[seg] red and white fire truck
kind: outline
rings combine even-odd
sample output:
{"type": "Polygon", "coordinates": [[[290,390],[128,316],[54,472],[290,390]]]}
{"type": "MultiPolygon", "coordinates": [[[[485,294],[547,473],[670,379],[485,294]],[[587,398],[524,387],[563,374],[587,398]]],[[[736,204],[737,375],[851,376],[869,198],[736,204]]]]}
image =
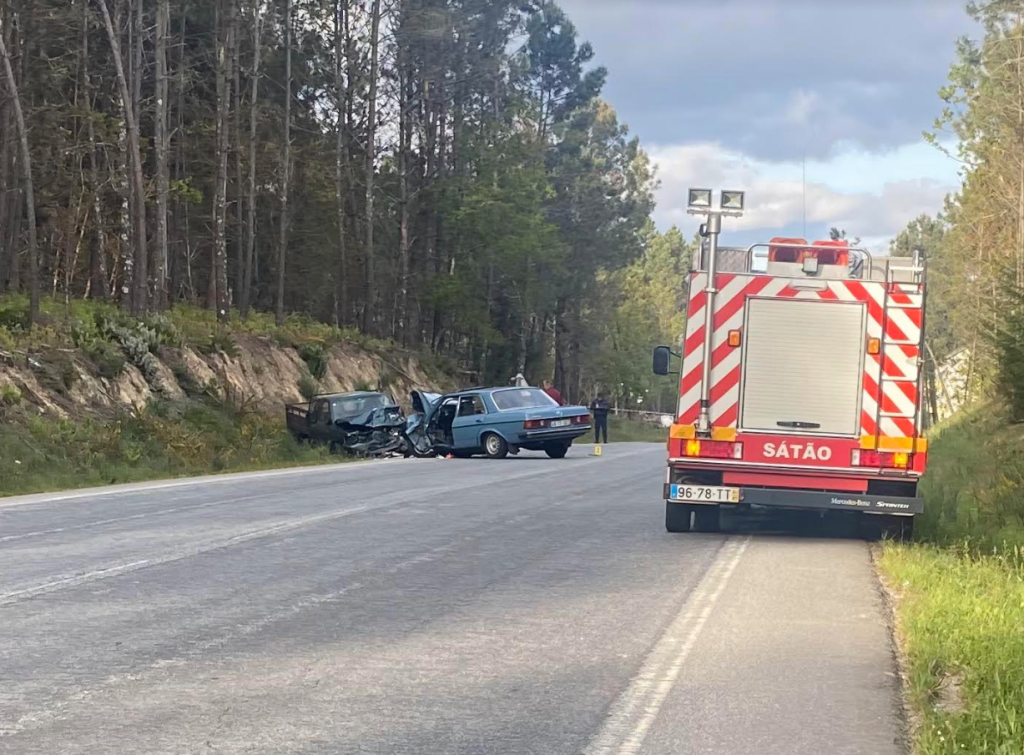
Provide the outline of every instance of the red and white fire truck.
{"type": "Polygon", "coordinates": [[[686,332],[681,355],[659,346],[654,355],[655,373],[669,374],[672,355],[681,359],[678,411],[668,439],[668,471],[664,490],[667,530],[675,532],[718,530],[722,508],[772,507],[863,512],[865,525],[908,538],[915,515],[924,509],[916,488],[927,461],[927,441],[921,435],[922,356],[925,303],[923,260],[875,258],[843,241],[807,241],[801,238],[779,238],[744,249],[718,249],[717,238],[721,217],[711,216],[702,230],[707,239],[688,277],[686,332]]]}

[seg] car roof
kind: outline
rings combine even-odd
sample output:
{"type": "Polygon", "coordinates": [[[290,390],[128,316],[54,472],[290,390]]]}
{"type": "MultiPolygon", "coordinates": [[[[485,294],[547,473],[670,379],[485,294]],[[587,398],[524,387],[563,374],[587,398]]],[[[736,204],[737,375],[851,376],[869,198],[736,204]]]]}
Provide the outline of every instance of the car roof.
{"type": "Polygon", "coordinates": [[[370,396],[383,395],[387,395],[380,391],[356,391],[352,392],[343,392],[327,394],[319,394],[313,397],[314,400],[319,399],[357,398],[370,396]]]}
{"type": "Polygon", "coordinates": [[[454,396],[469,393],[490,393],[507,390],[540,389],[536,386],[492,386],[490,387],[474,387],[461,389],[444,395],[445,397],[454,396]]]}

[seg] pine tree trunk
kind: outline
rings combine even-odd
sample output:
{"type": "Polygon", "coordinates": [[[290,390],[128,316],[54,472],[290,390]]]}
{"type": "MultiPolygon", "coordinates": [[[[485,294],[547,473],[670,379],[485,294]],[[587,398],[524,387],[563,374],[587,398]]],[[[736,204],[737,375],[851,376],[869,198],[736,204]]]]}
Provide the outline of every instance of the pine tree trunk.
{"type": "Polygon", "coordinates": [[[105,299],[110,295],[106,259],[106,252],[99,173],[99,158],[95,127],[96,114],[94,110],[95,95],[90,70],[89,29],[89,17],[88,4],[82,3],[82,55],[86,105],[86,126],[87,134],[90,189],[92,196],[91,206],[90,271],[90,281],[89,286],[92,298],[105,299]]]}
{"type": "MultiPolygon", "coordinates": [[[[6,235],[10,219],[8,197],[12,194],[11,179],[14,173],[11,169],[12,123],[12,111],[9,97],[2,79],[0,79],[0,295],[5,291],[9,274],[9,259],[12,247],[8,245],[6,235]]],[[[0,32],[3,36],[5,44],[10,48],[10,13],[5,2],[0,1],[0,32]]]]}
{"type": "Polygon", "coordinates": [[[289,224],[288,205],[291,175],[291,110],[292,88],[292,0],[286,0],[285,21],[285,64],[286,72],[285,95],[283,162],[282,169],[281,210],[277,273],[277,289],[275,315],[275,320],[278,326],[284,325],[285,271],[289,233],[289,224]]]}
{"type": "Polygon", "coordinates": [[[123,105],[126,130],[128,135],[130,168],[133,192],[137,199],[133,220],[135,238],[132,310],[137,316],[143,316],[148,309],[147,262],[147,242],[145,216],[145,192],[141,159],[138,124],[131,106],[132,101],[124,68],[120,42],[117,35],[105,0],[96,0],[99,6],[113,54],[117,80],[123,105]]]}
{"type": "Polygon", "coordinates": [[[399,188],[399,255],[400,263],[397,311],[400,343],[408,346],[411,327],[408,305],[410,262],[409,215],[409,156],[412,133],[412,105],[411,74],[403,58],[399,64],[399,120],[398,174],[399,188]]]}
{"type": "Polygon", "coordinates": [[[32,172],[31,156],[25,119],[17,83],[6,44],[0,34],[0,53],[7,82],[7,89],[13,109],[22,164],[22,178],[28,223],[29,288],[30,294],[30,325],[34,325],[38,319],[39,310],[38,262],[34,186],[32,172]]]}
{"type": "Polygon", "coordinates": [[[227,0],[221,8],[221,23],[216,45],[216,85],[217,107],[216,130],[216,156],[217,172],[214,196],[214,234],[212,274],[214,278],[210,287],[213,294],[211,305],[215,307],[218,321],[225,322],[229,319],[226,222],[227,210],[226,194],[227,190],[229,135],[229,105],[231,96],[229,71],[230,61],[228,52],[233,43],[234,27],[234,0],[227,0]]]}
{"type": "Polygon", "coordinates": [[[252,0],[253,26],[253,62],[250,81],[249,127],[247,197],[247,211],[244,272],[241,291],[240,310],[243,318],[247,317],[250,306],[255,252],[256,205],[256,159],[258,116],[258,97],[260,68],[262,47],[262,29],[261,0],[252,0]]]}
{"type": "MultiPolygon", "coordinates": [[[[5,185],[6,194],[0,199],[5,205],[5,222],[0,231],[0,240],[6,253],[7,266],[6,275],[7,286],[10,291],[17,292],[21,290],[20,243],[23,207],[23,193],[21,189],[20,149],[17,138],[14,122],[13,97],[5,90],[4,147],[5,170],[7,178],[5,185]]],[[[21,54],[20,37],[20,20],[8,7],[5,11],[3,34],[10,55],[17,57],[21,54]]],[[[20,87],[23,64],[14,73],[20,87]]]]}
{"type": "Polygon", "coordinates": [[[168,103],[169,91],[166,48],[170,29],[170,17],[169,0],[159,0],[157,10],[155,52],[156,84],[156,105],[154,135],[157,169],[156,252],[155,262],[156,306],[160,311],[168,307],[168,226],[169,177],[168,114],[168,103]]]}
{"type": "Polygon", "coordinates": [[[232,18],[234,29],[230,54],[233,85],[231,112],[232,134],[232,151],[234,158],[233,199],[232,203],[234,220],[232,237],[235,245],[234,266],[234,277],[232,302],[237,302],[241,294],[244,270],[243,195],[243,173],[241,127],[241,104],[242,98],[240,60],[241,34],[240,26],[241,0],[232,0],[234,7],[232,18]]]}
{"type": "Polygon", "coordinates": [[[344,50],[344,22],[347,11],[346,0],[335,0],[334,54],[335,98],[337,112],[336,135],[335,181],[338,240],[338,279],[336,283],[336,323],[339,327],[348,322],[348,302],[347,289],[348,279],[346,237],[346,197],[348,181],[348,164],[345,109],[347,97],[343,64],[344,50]]]}
{"type": "Polygon", "coordinates": [[[378,73],[379,51],[380,0],[373,0],[371,12],[371,32],[370,43],[371,55],[369,76],[368,113],[365,153],[365,179],[366,189],[365,212],[365,230],[366,238],[364,260],[364,273],[366,302],[363,314],[362,327],[364,332],[373,333],[375,328],[375,313],[377,294],[376,290],[374,254],[374,184],[375,164],[378,73]]]}

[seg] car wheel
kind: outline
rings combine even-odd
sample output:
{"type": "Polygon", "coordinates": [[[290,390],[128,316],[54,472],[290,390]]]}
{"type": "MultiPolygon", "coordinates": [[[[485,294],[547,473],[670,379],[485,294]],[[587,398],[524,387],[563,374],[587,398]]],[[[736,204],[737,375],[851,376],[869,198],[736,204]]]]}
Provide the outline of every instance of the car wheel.
{"type": "Polygon", "coordinates": [[[544,447],[544,451],[551,459],[560,459],[565,457],[569,449],[569,444],[552,444],[544,447]]]}
{"type": "Polygon", "coordinates": [[[501,459],[506,457],[508,453],[508,445],[504,439],[499,435],[495,433],[488,433],[483,440],[484,451],[489,458],[496,459],[501,459]]]}

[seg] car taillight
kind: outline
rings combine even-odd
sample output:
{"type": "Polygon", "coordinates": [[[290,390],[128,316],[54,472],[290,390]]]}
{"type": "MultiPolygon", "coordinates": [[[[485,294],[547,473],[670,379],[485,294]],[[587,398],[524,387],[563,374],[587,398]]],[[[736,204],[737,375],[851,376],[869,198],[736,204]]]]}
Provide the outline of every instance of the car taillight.
{"type": "Polygon", "coordinates": [[[906,469],[911,466],[911,454],[904,452],[882,452],[874,450],[853,449],[851,456],[852,466],[883,468],[906,469]]]}
{"type": "Polygon", "coordinates": [[[696,457],[730,459],[742,459],[742,443],[695,439],[686,440],[684,448],[684,454],[689,457],[696,457]]]}
{"type": "Polygon", "coordinates": [[[549,420],[543,419],[524,420],[524,429],[530,430],[535,429],[539,429],[548,426],[549,420]]]}
{"type": "Polygon", "coordinates": [[[586,424],[590,422],[590,414],[583,414],[581,415],[577,415],[572,417],[573,424],[586,424]]]}

